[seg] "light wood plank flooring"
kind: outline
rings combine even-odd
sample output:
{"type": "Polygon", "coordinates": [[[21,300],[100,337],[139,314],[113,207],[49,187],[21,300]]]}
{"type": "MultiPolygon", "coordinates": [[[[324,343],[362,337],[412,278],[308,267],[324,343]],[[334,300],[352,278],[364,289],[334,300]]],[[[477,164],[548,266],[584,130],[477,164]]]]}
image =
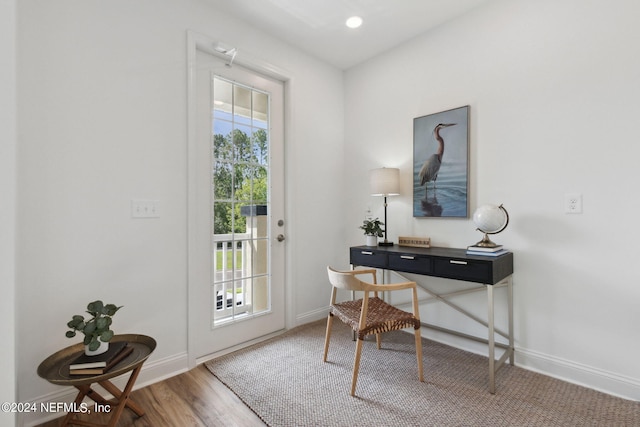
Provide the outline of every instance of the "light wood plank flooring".
{"type": "MultiPolygon", "coordinates": [[[[130,410],[126,408],[117,425],[121,427],[127,426],[146,427],[200,426],[207,427],[214,426],[247,427],[262,426],[266,425],[238,397],[201,365],[190,371],[132,392],[131,399],[141,406],[146,412],[144,416],[139,417],[130,410]]],[[[93,413],[89,415],[83,415],[81,419],[96,423],[107,424],[108,416],[104,414],[93,413]]],[[[42,424],[38,427],[59,427],[62,423],[62,417],[55,420],[42,424]]]]}

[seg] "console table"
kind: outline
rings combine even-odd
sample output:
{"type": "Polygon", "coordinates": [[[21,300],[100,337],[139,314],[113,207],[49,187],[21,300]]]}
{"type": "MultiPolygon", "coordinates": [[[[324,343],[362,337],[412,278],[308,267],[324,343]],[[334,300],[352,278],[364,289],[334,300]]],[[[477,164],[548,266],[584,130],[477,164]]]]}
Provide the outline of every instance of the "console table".
{"type": "Polygon", "coordinates": [[[374,267],[399,273],[409,273],[478,283],[482,285],[458,291],[438,294],[423,284],[417,284],[428,294],[430,299],[436,299],[486,327],[488,331],[488,339],[478,337],[423,322],[423,326],[488,344],[489,356],[489,392],[495,394],[495,374],[508,358],[510,364],[514,365],[513,306],[512,275],[513,271],[513,256],[511,252],[498,256],[483,256],[467,255],[465,249],[443,248],[418,248],[393,245],[388,247],[355,246],[350,248],[350,262],[354,268],[358,266],[374,267]],[[485,321],[447,299],[462,294],[486,290],[488,299],[488,319],[485,321]],[[507,286],[508,316],[508,331],[507,334],[494,326],[494,289],[507,286]],[[495,347],[505,349],[504,353],[499,360],[495,359],[495,347]],[[496,342],[496,334],[501,335],[508,340],[508,345],[496,342]]]}

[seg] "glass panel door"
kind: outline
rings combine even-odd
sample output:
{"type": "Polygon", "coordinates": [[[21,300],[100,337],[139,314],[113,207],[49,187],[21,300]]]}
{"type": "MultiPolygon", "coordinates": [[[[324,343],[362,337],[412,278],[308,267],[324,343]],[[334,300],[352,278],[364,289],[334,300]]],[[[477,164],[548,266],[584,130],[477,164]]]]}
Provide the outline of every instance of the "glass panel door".
{"type": "Polygon", "coordinates": [[[286,223],[285,213],[284,98],[284,82],[235,64],[231,68],[209,51],[212,41],[204,36],[192,34],[197,45],[190,54],[189,65],[188,236],[189,359],[192,366],[228,350],[252,343],[285,328],[285,266],[286,240],[275,236],[285,235],[286,223]]]}

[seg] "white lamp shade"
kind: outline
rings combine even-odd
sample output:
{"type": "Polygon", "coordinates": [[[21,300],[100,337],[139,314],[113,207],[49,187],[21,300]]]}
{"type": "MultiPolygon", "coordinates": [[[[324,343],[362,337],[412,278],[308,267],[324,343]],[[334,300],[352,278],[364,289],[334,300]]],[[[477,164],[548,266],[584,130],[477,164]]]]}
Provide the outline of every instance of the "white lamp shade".
{"type": "Polygon", "coordinates": [[[378,168],[370,171],[370,185],[371,195],[376,196],[394,196],[400,194],[399,187],[399,169],[395,168],[378,168]]]}

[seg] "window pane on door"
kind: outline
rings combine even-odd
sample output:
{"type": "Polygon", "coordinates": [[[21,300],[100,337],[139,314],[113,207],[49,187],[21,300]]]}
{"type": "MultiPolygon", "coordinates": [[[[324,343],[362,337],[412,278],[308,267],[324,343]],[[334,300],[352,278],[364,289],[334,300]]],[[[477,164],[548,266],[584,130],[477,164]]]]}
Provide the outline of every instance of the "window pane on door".
{"type": "Polygon", "coordinates": [[[268,215],[269,205],[268,185],[269,179],[269,94],[229,81],[213,75],[213,85],[212,165],[212,199],[214,230],[212,255],[214,268],[211,290],[212,327],[257,315],[270,310],[269,241],[268,215]]]}

